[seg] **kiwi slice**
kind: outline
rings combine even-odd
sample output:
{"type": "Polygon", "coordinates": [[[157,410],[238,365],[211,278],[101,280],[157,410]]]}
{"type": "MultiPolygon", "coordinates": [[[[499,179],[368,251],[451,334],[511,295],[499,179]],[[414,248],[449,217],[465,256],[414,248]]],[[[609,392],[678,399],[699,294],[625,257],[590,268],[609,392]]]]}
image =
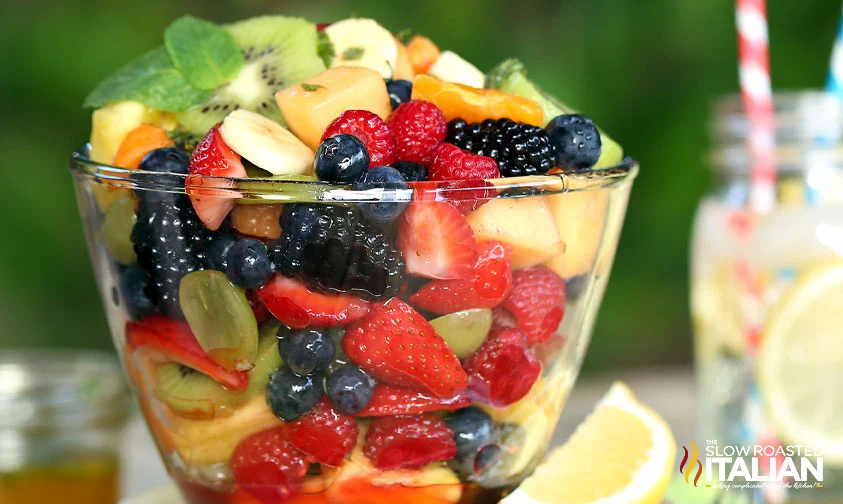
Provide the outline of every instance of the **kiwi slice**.
{"type": "Polygon", "coordinates": [[[204,134],[231,112],[240,108],[257,112],[284,125],[283,119],[274,97],[277,91],[295,84],[327,69],[317,50],[317,31],[315,25],[303,19],[280,16],[262,16],[239,22],[226,27],[242,50],[246,62],[235,78],[212,93],[204,103],[192,107],[178,115],[178,119],[185,130],[204,134]]]}
{"type": "Polygon", "coordinates": [[[283,362],[277,349],[277,334],[279,323],[272,321],[263,325],[260,330],[260,339],[254,368],[248,372],[249,380],[247,390],[240,392],[229,390],[208,376],[198,371],[175,362],[165,362],[157,366],[154,375],[155,384],[154,389],[155,396],[177,415],[195,419],[209,419],[231,415],[236,408],[258,395],[264,393],[271,373],[282,366],[283,362]]]}
{"type": "MultiPolygon", "coordinates": [[[[574,109],[562,103],[552,96],[542,90],[527,78],[524,66],[518,59],[508,59],[496,66],[487,73],[486,87],[529,98],[539,103],[544,113],[544,126],[552,119],[558,115],[576,113],[574,109]]],[[[605,133],[602,129],[598,128],[601,136],[602,148],[600,158],[593,168],[601,168],[615,166],[623,160],[623,148],[605,133]]]]}

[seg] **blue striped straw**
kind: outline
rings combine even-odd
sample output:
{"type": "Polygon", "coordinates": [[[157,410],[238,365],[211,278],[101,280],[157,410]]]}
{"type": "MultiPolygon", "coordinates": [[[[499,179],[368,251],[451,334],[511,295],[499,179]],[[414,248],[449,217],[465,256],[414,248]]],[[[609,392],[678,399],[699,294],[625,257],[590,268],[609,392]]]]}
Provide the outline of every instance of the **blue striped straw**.
{"type": "Polygon", "coordinates": [[[826,84],[826,91],[837,95],[843,99],[843,17],[842,15],[838,29],[831,57],[828,76],[826,84]]]}

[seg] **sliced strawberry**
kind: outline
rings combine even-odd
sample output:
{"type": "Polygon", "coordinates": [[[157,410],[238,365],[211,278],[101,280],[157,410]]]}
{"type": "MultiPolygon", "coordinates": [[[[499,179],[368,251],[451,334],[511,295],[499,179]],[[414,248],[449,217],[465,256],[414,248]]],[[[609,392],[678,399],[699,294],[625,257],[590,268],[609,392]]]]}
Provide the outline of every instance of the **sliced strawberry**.
{"type": "MultiPolygon", "coordinates": [[[[530,268],[514,271],[513,276],[512,289],[509,295],[496,311],[505,310],[509,312],[515,320],[516,326],[527,334],[529,346],[546,341],[556,331],[563,317],[566,300],[566,289],[564,280],[547,267],[539,265],[530,268]]],[[[506,315],[500,312],[495,318],[503,320],[506,315]]]]}
{"type": "Polygon", "coordinates": [[[273,316],[262,302],[258,298],[256,291],[251,289],[246,291],[246,297],[252,309],[258,324],[262,324],[271,318],[273,316]]]}
{"type": "Polygon", "coordinates": [[[231,456],[230,465],[235,481],[238,486],[262,502],[269,504],[284,502],[296,494],[304,481],[309,464],[307,456],[295,449],[286,436],[286,425],[261,431],[246,438],[239,443],[231,456]]]}
{"type": "Polygon", "coordinates": [[[354,417],[340,413],[333,408],[329,400],[324,395],[314,408],[305,415],[287,424],[287,436],[294,447],[312,458],[318,463],[333,467],[339,466],[356,445],[358,434],[358,427],[354,417]]]}
{"type": "Polygon", "coordinates": [[[467,395],[461,394],[447,398],[442,398],[420,392],[407,388],[384,384],[379,384],[374,387],[371,400],[366,408],[355,415],[361,417],[375,417],[401,415],[411,415],[445,410],[452,411],[469,406],[472,402],[467,395]]]}
{"type": "Polygon", "coordinates": [[[470,276],[477,257],[477,243],[469,224],[459,210],[449,203],[437,201],[415,201],[410,203],[399,220],[396,245],[401,251],[405,260],[407,272],[413,275],[437,279],[465,278],[470,276]]]}
{"type": "Polygon", "coordinates": [[[344,350],[351,361],[382,382],[403,386],[440,397],[451,398],[466,388],[467,377],[452,349],[424,318],[409,305],[396,297],[384,303],[374,305],[366,317],[348,327],[342,341],[344,350]]]}
{"type": "Polygon", "coordinates": [[[512,254],[510,246],[494,241],[485,241],[478,246],[478,258],[471,277],[466,279],[446,280],[433,280],[425,285],[409,298],[410,303],[424,310],[439,314],[446,314],[474,308],[493,308],[501,303],[509,295],[512,284],[511,258],[512,254]]]}
{"type": "Polygon", "coordinates": [[[541,365],[527,347],[527,337],[521,330],[512,328],[493,330],[486,342],[475,353],[465,360],[464,366],[469,376],[469,393],[475,400],[497,406],[507,406],[523,398],[531,389],[541,372],[541,365]]]}
{"type": "Polygon", "coordinates": [[[443,421],[432,415],[382,417],[372,420],[366,435],[363,453],[377,469],[386,470],[420,467],[432,462],[449,460],[455,456],[457,450],[453,432],[443,421]]]}
{"type": "Polygon", "coordinates": [[[177,362],[207,375],[230,389],[241,391],[246,389],[248,385],[248,374],[243,371],[233,371],[225,369],[211,360],[202,349],[186,322],[173,320],[159,314],[152,314],[137,322],[128,322],[126,326],[126,342],[129,348],[134,350],[142,346],[160,359],[177,362]]]}
{"type": "Polygon", "coordinates": [[[330,327],[346,325],[365,316],[369,310],[369,301],[345,294],[326,294],[313,291],[309,289],[300,281],[279,275],[275,275],[269,282],[256,291],[259,299],[277,319],[292,328],[297,329],[308,327],[330,327]]]}
{"type": "Polygon", "coordinates": [[[186,190],[197,214],[208,229],[217,230],[235,205],[234,199],[238,194],[230,189],[234,184],[230,181],[207,177],[226,177],[243,178],[247,177],[240,155],[233,151],[224,141],[217,124],[196,147],[190,157],[188,169],[189,176],[186,186],[186,190]]]}

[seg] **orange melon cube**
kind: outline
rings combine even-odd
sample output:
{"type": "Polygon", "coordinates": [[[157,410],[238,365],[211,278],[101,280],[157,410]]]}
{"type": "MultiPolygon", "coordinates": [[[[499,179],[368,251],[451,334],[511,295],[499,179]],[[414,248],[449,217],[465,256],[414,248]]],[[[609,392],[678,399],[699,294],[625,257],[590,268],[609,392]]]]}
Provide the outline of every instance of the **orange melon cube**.
{"type": "Polygon", "coordinates": [[[544,264],[563,278],[569,278],[592,270],[603,236],[609,201],[609,193],[604,190],[589,190],[548,196],[547,200],[555,220],[560,238],[567,245],[563,256],[553,257],[544,264]]]}
{"type": "Polygon", "coordinates": [[[440,50],[429,38],[419,35],[414,35],[409,41],[407,45],[407,52],[414,71],[417,74],[426,73],[430,67],[438,58],[440,54],[440,50]]]}
{"type": "Polygon", "coordinates": [[[364,67],[334,67],[307,79],[303,83],[292,86],[276,93],[275,98],[289,129],[312,150],[317,150],[321,137],[328,125],[344,111],[352,109],[369,110],[385,120],[391,111],[390,103],[384,80],[379,72],[364,67]]]}
{"type": "Polygon", "coordinates": [[[407,48],[397,37],[395,39],[398,50],[397,58],[393,72],[393,79],[398,80],[407,80],[412,81],[415,76],[414,68],[410,60],[407,48]]]}
{"type": "Polygon", "coordinates": [[[412,93],[412,99],[419,99],[431,102],[441,110],[448,121],[457,118],[461,118],[468,122],[479,122],[488,118],[496,119],[505,117],[517,122],[522,122],[538,126],[542,126],[544,114],[540,104],[534,100],[493,89],[480,89],[455,83],[445,82],[428,75],[419,75],[415,77],[412,93]]]}

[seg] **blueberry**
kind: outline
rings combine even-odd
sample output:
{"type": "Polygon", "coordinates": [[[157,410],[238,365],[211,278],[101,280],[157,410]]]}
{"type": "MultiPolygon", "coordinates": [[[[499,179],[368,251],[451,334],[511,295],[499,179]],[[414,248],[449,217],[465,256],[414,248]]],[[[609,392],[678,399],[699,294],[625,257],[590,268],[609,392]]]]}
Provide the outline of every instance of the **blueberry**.
{"type": "Polygon", "coordinates": [[[142,160],[139,166],[141,170],[163,173],[188,174],[189,154],[182,149],[175,147],[166,147],[150,151],[142,160]]]}
{"type": "Polygon", "coordinates": [[[120,292],[130,318],[133,320],[138,320],[153,312],[155,308],[154,304],[145,292],[150,282],[149,274],[139,265],[136,263],[124,268],[123,268],[119,275],[118,283],[120,292]]]}
{"type": "Polygon", "coordinates": [[[232,244],[225,255],[225,272],[231,282],[245,288],[258,288],[265,284],[269,279],[272,273],[272,266],[264,243],[254,238],[243,238],[232,244]]]}
{"type": "Polygon", "coordinates": [[[314,161],[314,172],[320,180],[339,183],[355,183],[362,179],[369,166],[370,159],[365,147],[357,137],[347,134],[340,134],[327,139],[319,145],[314,161]]]}
{"type": "Polygon", "coordinates": [[[366,173],[364,178],[355,187],[358,191],[382,188],[387,190],[375,195],[381,200],[377,202],[364,202],[359,204],[360,210],[367,219],[376,223],[387,223],[393,220],[403,212],[409,202],[395,200],[400,196],[396,190],[409,189],[409,186],[399,171],[389,166],[379,166],[371,169],[366,173]]]}
{"type": "Polygon", "coordinates": [[[496,446],[499,436],[498,429],[491,417],[481,409],[474,407],[467,407],[456,412],[444,420],[454,433],[454,438],[457,448],[457,453],[451,462],[451,467],[461,474],[478,474],[495,464],[500,457],[500,450],[486,450],[490,446],[496,446]],[[478,468],[483,470],[478,472],[478,468]]]}
{"type": "Polygon", "coordinates": [[[566,279],[566,298],[570,301],[574,301],[578,299],[586,289],[589,283],[589,278],[587,274],[583,273],[566,279]]]}
{"type": "Polygon", "coordinates": [[[428,180],[428,172],[426,167],[420,163],[409,161],[399,161],[391,164],[392,167],[399,171],[407,182],[424,181],[428,180]]]}
{"type": "Polygon", "coordinates": [[[592,120],[585,116],[578,114],[559,115],[552,119],[546,127],[550,142],[555,150],[555,158],[556,166],[562,169],[569,170],[589,168],[596,164],[601,154],[601,139],[600,134],[592,120]]]}
{"type": "Polygon", "coordinates": [[[292,331],[283,326],[278,333],[278,344],[279,352],[283,360],[296,374],[305,375],[326,370],[333,360],[336,352],[335,342],[327,330],[307,329],[292,331]]]}
{"type": "Polygon", "coordinates": [[[336,409],[343,413],[350,414],[356,414],[367,407],[372,397],[373,386],[369,377],[357,366],[348,364],[339,368],[326,379],[326,390],[328,397],[336,409]]]}
{"type": "Polygon", "coordinates": [[[270,408],[277,417],[285,421],[292,421],[309,411],[315,406],[322,394],[321,377],[317,376],[300,376],[296,374],[287,366],[283,366],[271,374],[266,390],[266,400],[270,408]]]}
{"type": "Polygon", "coordinates": [[[404,102],[410,101],[411,97],[412,87],[413,85],[411,81],[403,80],[393,80],[386,83],[386,85],[389,96],[392,109],[394,110],[404,102]]]}
{"type": "Polygon", "coordinates": [[[223,234],[215,238],[206,251],[206,262],[208,268],[223,272],[226,270],[227,262],[227,254],[232,245],[238,240],[234,235],[223,234]]]}

